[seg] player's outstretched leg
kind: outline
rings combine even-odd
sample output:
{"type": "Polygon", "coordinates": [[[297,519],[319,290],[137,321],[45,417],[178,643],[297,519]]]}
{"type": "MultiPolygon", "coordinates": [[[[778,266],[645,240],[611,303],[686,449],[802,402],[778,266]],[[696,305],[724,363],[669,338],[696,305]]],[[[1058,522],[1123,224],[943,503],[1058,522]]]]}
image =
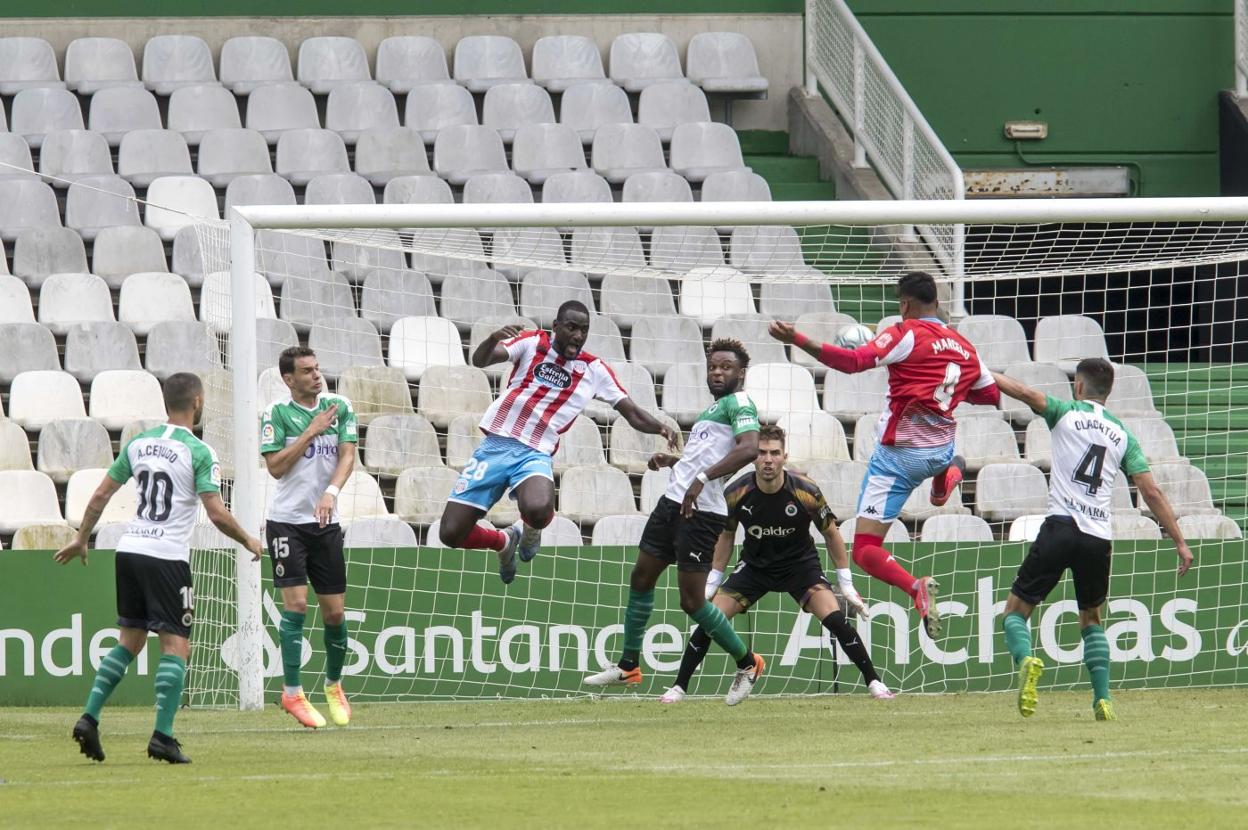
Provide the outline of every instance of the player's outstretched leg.
{"type": "Polygon", "coordinates": [[[1092,624],[1084,627],[1081,632],[1084,648],[1084,662],[1088,670],[1093,691],[1093,705],[1096,721],[1109,721],[1116,720],[1109,691],[1109,646],[1104,632],[1100,624],[1092,624]]]}
{"type": "Polygon", "coordinates": [[[843,611],[838,608],[822,618],[821,623],[836,639],[845,653],[860,671],[872,698],[880,700],[893,699],[895,696],[882,681],[875,669],[869,655],[856,630],[847,620],[843,611]]]}
{"type": "Polygon", "coordinates": [[[1030,717],[1035,713],[1038,702],[1038,685],[1044,666],[1041,660],[1031,655],[1031,637],[1026,616],[1018,611],[1007,611],[1003,618],[1002,624],[1007,648],[1018,671],[1018,695],[1017,704],[1019,713],[1024,717],[1030,717]]]}
{"type": "Polygon", "coordinates": [[[956,487],[964,478],[966,463],[963,457],[955,455],[950,464],[943,472],[933,477],[931,492],[929,500],[933,506],[941,507],[946,503],[956,487]]]}
{"type": "Polygon", "coordinates": [[[853,561],[869,575],[904,591],[911,597],[929,636],[935,638],[941,631],[940,614],[934,599],[940,585],[930,576],[916,578],[900,565],[888,550],[883,548],[883,536],[857,531],[853,540],[852,555],[853,561]]]}
{"type": "MultiPolygon", "coordinates": [[[[124,678],[125,672],[135,656],[132,652],[119,643],[105,656],[96,675],[82,715],[73,728],[72,737],[78,743],[81,753],[92,760],[101,762],[106,759],[99,739],[98,728],[99,718],[103,707],[115,688],[124,678]]],[[[139,643],[146,641],[146,631],[138,631],[139,643]]],[[[132,629],[126,629],[122,637],[132,634],[132,629]]]]}
{"type": "Polygon", "coordinates": [[[660,699],[662,703],[670,704],[679,702],[683,700],[691,683],[692,678],[697,669],[705,658],[711,642],[711,637],[699,626],[694,629],[685,648],[675,683],[664,694],[660,699]]]}

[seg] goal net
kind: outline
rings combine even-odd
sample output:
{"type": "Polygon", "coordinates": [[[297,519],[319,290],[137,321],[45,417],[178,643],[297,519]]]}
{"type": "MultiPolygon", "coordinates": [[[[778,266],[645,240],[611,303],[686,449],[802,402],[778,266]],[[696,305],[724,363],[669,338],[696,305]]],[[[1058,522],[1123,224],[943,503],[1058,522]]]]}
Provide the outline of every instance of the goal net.
{"type": "MultiPolygon", "coordinates": [[[[1197,567],[1178,581],[1173,546],[1124,478],[1115,489],[1113,574],[1105,622],[1115,685],[1143,687],[1248,683],[1244,548],[1248,373],[1243,368],[1245,202],[1233,200],[1111,202],[527,205],[427,205],[245,209],[246,220],[197,226],[205,286],[203,314],[218,330],[228,373],[213,378],[205,435],[225,460],[229,498],[239,516],[258,527],[272,483],[257,452],[258,414],[287,391],[275,367],[280,350],[299,343],[314,348],[329,390],[350,398],[362,425],[356,471],[339,499],[348,550],[348,690],[358,700],[533,698],[584,694],[581,675],[618,656],[628,578],[644,519],[663,492],[667,473],[645,470],[659,439],[635,432],[606,405],[592,405],[563,436],[556,456],[557,514],[538,557],[504,587],[493,553],[442,548],[435,525],[457,476],[482,438],[476,423],[509,375],[509,366],[471,367],[475,346],[503,325],[548,328],[560,303],[578,299],[593,312],[587,351],[603,358],[638,405],[686,431],[708,403],[704,350],[712,338],[735,337],[751,354],[745,388],[766,421],[787,430],[789,465],[818,482],[851,544],[855,505],[888,387],[884,370],[844,376],[767,337],[770,319],[790,320],[813,339],[831,341],[857,323],[878,332],[896,320],[895,281],[908,270],[927,270],[940,281],[943,310],[989,364],[1058,397],[1070,398],[1073,365],[1081,356],[1108,356],[1117,368],[1110,408],[1136,434],[1197,555],[1197,567]]],[[[887,684],[903,692],[993,691],[1011,688],[1014,672],[999,631],[1002,602],[1047,506],[1049,430],[1022,405],[1005,398],[1001,408],[961,406],[957,442],[969,473],[957,497],[933,509],[925,483],[908,501],[885,544],[912,573],[937,577],[946,630],[934,643],[922,630],[908,596],[853,569],[871,616],[856,624],[887,684]]],[[[280,683],[279,604],[268,561],[254,566],[223,547],[195,555],[199,626],[192,703],[254,706],[280,683]]],[[[775,593],[735,620],[735,627],[769,663],[761,695],[861,691],[861,676],[789,596],[775,593]]],[[[1067,580],[1032,617],[1035,651],[1053,667],[1045,684],[1068,689],[1085,684],[1075,599],[1067,580]]],[[[692,624],[679,609],[674,574],[662,577],[642,654],[644,696],[671,684],[692,624]]],[[[689,691],[700,696],[725,692],[733,666],[713,648],[689,691]]],[[[305,679],[319,678],[324,663],[320,621],[310,607],[304,646],[305,679]]],[[[515,502],[505,498],[486,516],[497,527],[516,520],[515,502]]]]}

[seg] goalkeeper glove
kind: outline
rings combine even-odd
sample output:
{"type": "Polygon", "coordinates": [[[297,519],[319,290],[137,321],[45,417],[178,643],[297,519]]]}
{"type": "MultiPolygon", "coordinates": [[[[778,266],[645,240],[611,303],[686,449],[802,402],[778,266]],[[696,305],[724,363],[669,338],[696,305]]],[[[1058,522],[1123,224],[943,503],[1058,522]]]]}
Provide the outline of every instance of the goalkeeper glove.
{"type": "Polygon", "coordinates": [[[851,572],[849,568],[841,569],[836,570],[838,585],[849,607],[849,611],[863,619],[867,619],[869,615],[865,603],[853,584],[851,572]]]}
{"type": "Polygon", "coordinates": [[[711,600],[724,580],[724,571],[716,569],[712,569],[708,574],[705,589],[705,597],[707,601],[711,600]]]}

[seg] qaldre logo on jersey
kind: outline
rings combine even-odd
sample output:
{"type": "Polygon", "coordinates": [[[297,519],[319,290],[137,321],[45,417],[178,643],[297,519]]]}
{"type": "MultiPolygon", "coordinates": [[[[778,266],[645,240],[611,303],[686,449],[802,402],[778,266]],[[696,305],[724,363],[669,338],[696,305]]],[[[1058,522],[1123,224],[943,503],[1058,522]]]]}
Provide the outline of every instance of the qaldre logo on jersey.
{"type": "Polygon", "coordinates": [[[771,527],[751,526],[746,530],[747,534],[756,539],[773,538],[781,538],[786,537],[794,533],[796,529],[791,527],[771,527]]]}
{"type": "Polygon", "coordinates": [[[568,387],[571,382],[571,375],[564,368],[552,363],[541,363],[535,371],[535,375],[538,380],[547,385],[562,389],[568,387]]]}

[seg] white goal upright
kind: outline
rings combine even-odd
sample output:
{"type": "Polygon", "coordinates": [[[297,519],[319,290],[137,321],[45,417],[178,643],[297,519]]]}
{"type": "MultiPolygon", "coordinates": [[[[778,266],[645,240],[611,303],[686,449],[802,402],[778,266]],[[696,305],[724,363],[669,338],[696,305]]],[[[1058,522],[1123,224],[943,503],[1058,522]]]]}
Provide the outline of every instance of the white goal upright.
{"type": "MultiPolygon", "coordinates": [[[[204,278],[200,315],[219,333],[223,371],[211,378],[205,433],[226,459],[229,501],[246,528],[261,528],[269,480],[258,455],[258,415],[283,389],[274,365],[280,348],[297,342],[316,349],[330,389],[353,400],[363,425],[357,472],[339,500],[348,534],[348,687],[361,700],[548,697],[581,694],[580,675],[617,654],[626,586],[640,524],[662,491],[663,476],[645,471],[645,459],[660,447],[601,407],[589,409],[565,435],[555,458],[559,513],[539,557],[508,587],[499,583],[492,554],[442,549],[434,525],[450,487],[480,438],[475,422],[507,376],[506,368],[468,366],[474,345],[501,325],[548,327],[560,302],[579,299],[593,312],[589,350],[604,357],[637,403],[687,430],[708,399],[703,353],[711,338],[738,338],[752,354],[746,387],[765,420],[789,432],[790,467],[811,474],[848,528],[886,387],[882,371],[844,377],[766,337],[768,319],[790,319],[815,339],[832,340],[844,325],[886,326],[897,307],[891,289],[906,270],[929,270],[942,286],[942,307],[990,364],[1059,396],[1070,396],[1069,375],[1080,356],[1108,356],[1119,368],[1110,408],[1129,424],[1199,547],[1194,573],[1177,582],[1172,547],[1125,482],[1116,491],[1114,573],[1106,622],[1115,683],[1144,686],[1248,683],[1244,548],[1248,373],[1240,370],[1243,315],[1236,304],[1248,249],[1248,199],[1187,199],[768,203],[438,204],[237,207],[228,222],[197,225],[204,278]]],[[[1006,689],[1013,673],[998,632],[1001,603],[1045,502],[1047,428],[1008,399],[1000,409],[959,409],[958,443],[972,471],[959,497],[937,511],[922,490],[909,502],[887,543],[913,573],[937,575],[948,626],[937,643],[927,639],[903,594],[856,571],[856,582],[873,613],[858,626],[888,684],[905,692],[1006,689]]],[[[280,600],[269,586],[267,562],[205,549],[195,564],[202,619],[190,686],[192,703],[257,708],[280,672],[274,624],[280,600]]],[[[856,671],[787,596],[771,596],[735,623],[770,663],[763,694],[809,694],[861,689],[856,671]]],[[[1073,596],[1066,585],[1032,619],[1036,648],[1058,669],[1046,677],[1061,688],[1083,683],[1073,596]]],[[[665,578],[643,649],[644,693],[670,685],[690,626],[665,578]]],[[[694,694],[722,693],[731,671],[714,651],[694,682],[694,694]]],[[[309,617],[304,672],[321,671],[320,623],[309,617]]],[[[514,503],[505,499],[486,519],[502,524],[515,519],[514,503]]]]}

